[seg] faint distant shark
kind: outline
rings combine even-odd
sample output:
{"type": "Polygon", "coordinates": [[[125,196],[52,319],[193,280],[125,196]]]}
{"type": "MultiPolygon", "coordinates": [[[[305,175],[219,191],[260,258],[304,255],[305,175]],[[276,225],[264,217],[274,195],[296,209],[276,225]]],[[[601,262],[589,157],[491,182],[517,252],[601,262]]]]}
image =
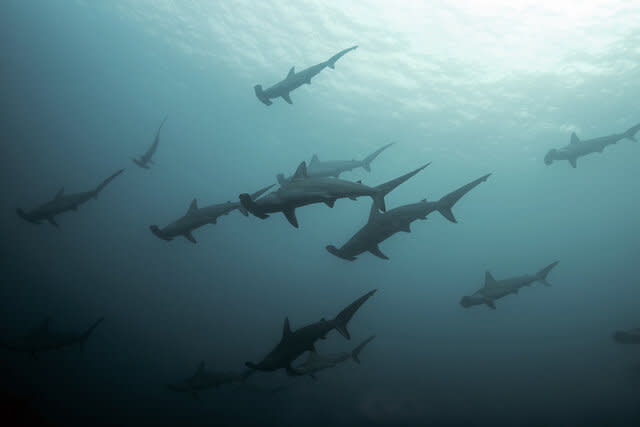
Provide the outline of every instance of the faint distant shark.
{"type": "Polygon", "coordinates": [[[23,219],[34,224],[39,224],[41,220],[46,220],[51,224],[58,227],[58,225],[54,218],[57,215],[69,211],[76,211],[80,205],[92,199],[97,199],[98,195],[103,189],[108,184],[116,177],[122,173],[124,169],[121,169],[105,180],[93,190],[84,192],[65,195],[63,187],[59,190],[51,201],[45,203],[29,212],[25,212],[21,209],[16,210],[17,214],[23,219]]]}
{"type": "Polygon", "coordinates": [[[267,89],[263,90],[261,85],[255,85],[254,90],[257,97],[261,102],[268,106],[272,104],[271,99],[281,97],[288,103],[292,104],[290,96],[290,92],[305,84],[311,84],[311,79],[327,67],[334,69],[336,61],[349,52],[356,49],[359,46],[354,46],[344,50],[333,56],[328,60],[308,68],[297,73],[295,71],[295,67],[291,68],[286,78],[267,89]]]}
{"type": "Polygon", "coordinates": [[[214,372],[206,371],[204,360],[198,366],[196,373],[184,380],[172,384],[168,384],[167,387],[172,391],[189,393],[196,399],[198,399],[198,392],[211,388],[215,388],[241,380],[241,375],[222,372],[214,372]]]}
{"type": "Polygon", "coordinates": [[[40,326],[23,336],[1,343],[0,346],[13,351],[24,352],[29,352],[34,358],[39,353],[44,351],[61,349],[60,348],[79,344],[82,350],[85,342],[93,331],[103,320],[103,318],[99,319],[85,331],[81,333],[69,332],[56,332],[49,329],[51,318],[46,318],[40,326]]]}
{"type": "Polygon", "coordinates": [[[415,170],[395,179],[375,187],[370,187],[358,182],[352,182],[336,178],[318,177],[309,177],[306,168],[306,163],[302,162],[289,182],[282,182],[279,189],[254,202],[248,194],[241,194],[239,198],[243,206],[254,215],[262,219],[268,218],[268,213],[282,212],[293,227],[298,228],[298,222],[295,213],[296,208],[312,204],[323,203],[332,208],[337,199],[348,198],[353,200],[361,196],[367,196],[372,198],[377,208],[381,210],[386,210],[384,197],[391,191],[429,165],[428,163],[415,170]]]}
{"type": "Polygon", "coordinates": [[[452,222],[457,222],[452,212],[452,208],[458,201],[462,197],[482,182],[486,181],[491,174],[487,174],[465,185],[443,197],[438,201],[429,201],[425,199],[419,202],[398,207],[381,214],[374,204],[372,205],[368,221],[352,238],[339,249],[332,245],[326,247],[327,251],[336,256],[349,261],[354,261],[357,255],[368,252],[382,259],[389,259],[381,251],[378,245],[399,231],[410,233],[410,224],[419,219],[424,221],[431,212],[438,211],[447,219],[452,222]]]}
{"type": "Polygon", "coordinates": [[[534,275],[525,275],[496,281],[488,270],[485,274],[485,282],[484,287],[470,296],[466,296],[461,299],[460,304],[465,308],[476,305],[487,304],[490,308],[495,309],[495,301],[510,294],[517,294],[520,288],[531,285],[534,282],[539,281],[548,286],[552,286],[547,282],[546,278],[550,271],[560,262],[556,261],[541,270],[534,275]]]}
{"type": "Polygon", "coordinates": [[[335,354],[320,355],[320,354],[314,352],[310,352],[307,360],[294,368],[299,374],[308,375],[315,379],[315,375],[316,373],[325,369],[334,367],[338,364],[350,359],[353,359],[356,363],[360,364],[359,355],[364,347],[376,337],[373,335],[368,338],[350,352],[343,352],[335,354]]]}
{"type": "Polygon", "coordinates": [[[567,160],[573,168],[577,168],[577,159],[586,155],[597,152],[601,154],[606,146],[615,144],[622,139],[629,139],[636,142],[635,134],[640,130],[640,124],[637,124],[621,134],[617,134],[581,141],[574,131],[571,135],[571,139],[570,144],[560,149],[553,149],[549,150],[544,159],[545,165],[551,165],[556,160],[567,160]]]}
{"type": "MultiPolygon", "coordinates": [[[[196,198],[191,203],[188,210],[185,215],[161,229],[156,225],[151,225],[150,229],[154,235],[164,240],[170,241],[175,237],[182,236],[194,244],[197,243],[191,231],[207,224],[216,224],[218,217],[228,214],[237,209],[245,216],[249,216],[247,210],[238,202],[229,202],[207,206],[198,208],[196,198]]],[[[252,200],[256,200],[274,185],[270,185],[254,193],[250,196],[252,200]]]]}
{"type": "MultiPolygon", "coordinates": [[[[394,143],[390,143],[377,150],[362,160],[334,161],[320,161],[315,153],[307,166],[307,177],[334,177],[338,178],[341,173],[355,169],[360,167],[364,168],[367,172],[371,171],[370,165],[373,160],[386,149],[394,143]]],[[[277,174],[278,183],[282,184],[290,181],[292,178],[285,178],[283,174],[277,174]]]]}
{"type": "Polygon", "coordinates": [[[133,158],[133,162],[142,168],[148,169],[149,168],[148,164],[153,164],[152,157],[156,150],[159,142],[159,138],[160,132],[168,116],[165,116],[160,125],[158,129],[154,140],[152,144],[148,150],[142,155],[141,155],[139,159],[133,158]]]}
{"type": "Polygon", "coordinates": [[[295,331],[291,330],[288,318],[285,318],[282,338],[275,348],[260,362],[256,364],[247,361],[245,365],[252,370],[267,371],[275,371],[279,369],[286,369],[287,373],[293,376],[304,375],[304,373],[296,370],[291,365],[300,355],[307,351],[315,351],[315,342],[320,339],[324,339],[328,333],[335,329],[347,339],[350,339],[350,335],[347,329],[347,324],[362,304],[376,292],[376,290],[372,290],[355,301],[345,308],[333,320],[325,320],[324,318],[319,321],[303,327],[295,331]]]}
{"type": "Polygon", "coordinates": [[[614,340],[622,344],[640,344],[640,328],[636,328],[628,331],[616,331],[613,336],[614,340]]]}

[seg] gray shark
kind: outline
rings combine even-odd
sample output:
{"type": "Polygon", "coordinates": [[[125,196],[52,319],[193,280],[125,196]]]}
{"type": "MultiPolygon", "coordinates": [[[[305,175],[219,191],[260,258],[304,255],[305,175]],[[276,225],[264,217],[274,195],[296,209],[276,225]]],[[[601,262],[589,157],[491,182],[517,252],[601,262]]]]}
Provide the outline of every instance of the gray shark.
{"type": "Polygon", "coordinates": [[[613,336],[614,340],[621,344],[640,344],[640,328],[630,330],[626,331],[616,331],[613,336]]]}
{"type": "Polygon", "coordinates": [[[39,224],[42,220],[46,220],[52,225],[59,227],[54,217],[59,214],[69,211],[76,211],[80,205],[92,199],[96,199],[105,186],[122,173],[124,169],[121,169],[106,179],[93,190],[65,195],[63,187],[59,190],[51,201],[45,203],[29,212],[25,212],[21,209],[16,210],[19,217],[34,224],[39,224]]]}
{"type": "Polygon", "coordinates": [[[354,46],[338,53],[326,61],[310,67],[297,73],[295,71],[295,67],[291,68],[286,78],[265,90],[259,84],[254,86],[254,90],[257,97],[261,102],[268,106],[272,104],[271,99],[281,97],[288,103],[292,104],[290,96],[290,92],[305,84],[311,84],[311,79],[327,67],[334,69],[336,61],[349,52],[356,49],[359,46],[354,46]]]}
{"type": "Polygon", "coordinates": [[[546,278],[549,272],[560,262],[556,261],[539,271],[534,275],[525,275],[496,281],[488,270],[485,274],[485,282],[484,287],[470,296],[466,296],[461,299],[460,304],[465,308],[476,305],[487,304],[490,308],[495,309],[495,301],[510,294],[517,294],[520,288],[525,286],[529,286],[534,282],[539,281],[548,286],[552,286],[547,282],[546,278]]]}
{"type": "MultiPolygon", "coordinates": [[[[362,160],[336,161],[320,161],[315,153],[307,166],[307,176],[312,177],[334,177],[338,178],[341,173],[355,169],[360,167],[364,168],[367,172],[371,171],[370,165],[373,160],[386,149],[394,143],[390,143],[377,150],[366,157],[362,160]]],[[[285,178],[283,174],[278,174],[277,179],[280,184],[286,183],[291,181],[291,178],[285,178]]]]}
{"type": "Polygon", "coordinates": [[[365,346],[375,338],[375,334],[365,340],[350,352],[342,352],[334,354],[321,355],[314,352],[310,352],[307,360],[303,363],[295,367],[296,371],[304,375],[308,375],[315,379],[315,374],[320,371],[325,369],[334,367],[338,364],[353,358],[356,363],[360,364],[359,354],[365,346]]]}
{"type": "Polygon", "coordinates": [[[241,380],[241,375],[231,373],[206,371],[204,360],[198,366],[195,374],[181,381],[167,385],[168,388],[173,391],[190,393],[194,398],[198,399],[198,392],[211,388],[217,388],[223,385],[231,384],[241,380]]]}
{"type": "Polygon", "coordinates": [[[288,318],[285,318],[282,338],[275,348],[260,362],[256,364],[247,361],[245,365],[252,370],[267,371],[275,371],[281,369],[285,369],[289,375],[294,376],[304,375],[304,373],[298,371],[290,365],[301,355],[307,351],[315,351],[315,342],[320,339],[324,339],[328,333],[335,329],[347,339],[350,339],[350,335],[347,329],[347,325],[350,320],[363,303],[374,294],[377,290],[372,290],[352,303],[343,310],[333,320],[325,320],[324,318],[319,321],[303,327],[295,331],[291,330],[288,318]]]}
{"type": "Polygon", "coordinates": [[[308,177],[306,169],[306,163],[302,162],[289,182],[283,182],[278,190],[270,193],[255,202],[251,200],[249,194],[241,194],[239,198],[243,206],[254,215],[262,219],[268,218],[268,213],[281,212],[294,227],[298,228],[298,223],[295,213],[295,208],[318,203],[324,203],[332,207],[337,199],[348,198],[353,200],[361,196],[367,196],[372,198],[377,208],[381,210],[386,210],[384,198],[391,191],[429,165],[428,163],[413,171],[395,179],[375,187],[370,187],[358,182],[345,181],[337,178],[317,177],[308,177]]]}
{"type": "MultiPolygon", "coordinates": [[[[207,224],[217,224],[217,218],[223,215],[227,215],[231,212],[237,209],[245,216],[249,216],[247,210],[238,202],[234,202],[228,201],[224,203],[211,205],[200,208],[197,205],[197,201],[195,198],[191,203],[185,215],[161,229],[156,224],[149,227],[153,234],[163,240],[170,241],[175,237],[182,236],[194,244],[197,243],[192,233],[192,231],[207,224]]],[[[274,185],[270,185],[250,195],[252,200],[256,200],[274,185]]]]}
{"type": "Polygon", "coordinates": [[[608,145],[612,145],[625,138],[636,142],[635,134],[640,130],[640,124],[637,124],[621,134],[617,134],[581,141],[573,131],[571,138],[570,144],[562,148],[549,150],[544,159],[545,165],[551,165],[556,160],[567,160],[573,168],[577,168],[577,159],[586,155],[597,152],[601,154],[608,145]]]}
{"type": "Polygon", "coordinates": [[[39,353],[44,351],[55,350],[65,347],[79,344],[82,351],[85,342],[96,327],[102,322],[104,318],[99,319],[91,325],[88,329],[81,333],[71,332],[62,332],[52,331],[50,328],[51,318],[46,318],[39,327],[32,330],[25,335],[8,341],[2,342],[0,346],[13,351],[30,353],[34,358],[39,353]]]}
{"type": "Polygon", "coordinates": [[[356,256],[368,251],[372,254],[382,259],[389,259],[381,251],[378,245],[382,242],[398,232],[410,232],[410,224],[419,219],[424,221],[431,212],[438,211],[447,219],[452,222],[457,222],[452,212],[452,207],[457,203],[459,199],[482,182],[486,181],[491,174],[487,174],[465,185],[443,197],[438,201],[428,201],[424,199],[419,202],[398,207],[381,214],[375,205],[372,205],[368,221],[352,238],[339,249],[332,245],[326,247],[328,252],[340,258],[350,261],[356,260],[356,256]]]}
{"type": "Polygon", "coordinates": [[[147,169],[149,168],[148,164],[153,164],[152,157],[156,150],[159,142],[159,138],[160,132],[168,116],[165,116],[160,125],[158,129],[154,140],[152,144],[148,150],[142,155],[141,155],[139,159],[133,158],[133,162],[142,168],[147,169]]]}

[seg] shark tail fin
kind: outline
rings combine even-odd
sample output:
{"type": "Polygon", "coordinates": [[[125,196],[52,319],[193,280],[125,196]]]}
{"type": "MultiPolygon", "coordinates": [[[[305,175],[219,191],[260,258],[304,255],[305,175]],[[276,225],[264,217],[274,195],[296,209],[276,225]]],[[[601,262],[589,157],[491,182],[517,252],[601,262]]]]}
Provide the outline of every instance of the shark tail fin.
{"type": "Polygon", "coordinates": [[[379,210],[386,211],[386,207],[384,197],[393,190],[400,185],[419,172],[423,169],[430,165],[430,163],[428,163],[413,171],[394,179],[375,187],[376,193],[372,197],[374,202],[379,210]]]}
{"type": "Polygon", "coordinates": [[[466,194],[482,182],[486,181],[491,174],[487,174],[457,189],[441,198],[437,204],[437,209],[441,215],[451,222],[458,223],[452,211],[453,206],[466,194]]]}
{"type": "Polygon", "coordinates": [[[266,95],[263,90],[261,84],[260,86],[259,84],[254,86],[254,90],[257,98],[263,103],[268,106],[272,105],[272,103],[266,95]]]}
{"type": "Polygon", "coordinates": [[[347,53],[351,51],[356,49],[358,47],[357,45],[350,48],[348,48],[331,57],[327,62],[327,66],[332,69],[335,69],[335,64],[337,61],[339,59],[347,53]]]}
{"type": "Polygon", "coordinates": [[[262,219],[267,219],[268,215],[264,213],[263,209],[261,209],[259,205],[253,200],[249,194],[244,193],[239,196],[241,206],[244,208],[255,216],[262,219]]]}
{"type": "Polygon", "coordinates": [[[124,169],[121,169],[106,179],[94,190],[94,194],[93,197],[97,199],[98,195],[104,188],[107,185],[114,179],[124,171],[124,169]]]}
{"type": "Polygon", "coordinates": [[[362,161],[362,167],[368,172],[372,171],[370,165],[372,161],[376,159],[378,155],[379,155],[385,150],[389,147],[395,143],[390,143],[377,150],[366,157],[362,161]]]}
{"type": "Polygon", "coordinates": [[[547,286],[551,286],[551,285],[546,279],[546,278],[549,273],[559,262],[560,261],[556,261],[551,264],[539,271],[538,271],[536,275],[537,279],[547,286]]]}
{"type": "Polygon", "coordinates": [[[359,358],[359,354],[368,343],[372,341],[375,337],[375,335],[372,335],[356,347],[352,352],[352,357],[355,362],[359,364],[361,363],[359,358]]]}
{"type": "Polygon", "coordinates": [[[101,317],[95,322],[80,336],[80,340],[79,341],[81,346],[81,350],[82,350],[85,342],[91,334],[104,319],[104,317],[101,317]]]}
{"type": "Polygon", "coordinates": [[[347,325],[350,320],[353,316],[367,299],[371,297],[378,289],[374,289],[366,294],[359,298],[344,309],[333,319],[334,326],[337,331],[344,337],[349,340],[350,339],[350,335],[347,329],[347,325]]]}

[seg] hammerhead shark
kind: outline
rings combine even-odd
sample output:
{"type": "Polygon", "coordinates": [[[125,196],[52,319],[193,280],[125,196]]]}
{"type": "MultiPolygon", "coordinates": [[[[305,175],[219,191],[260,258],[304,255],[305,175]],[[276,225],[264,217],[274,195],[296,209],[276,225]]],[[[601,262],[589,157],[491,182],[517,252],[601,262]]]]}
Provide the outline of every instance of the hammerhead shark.
{"type": "Polygon", "coordinates": [[[577,168],[577,159],[586,155],[597,152],[601,154],[606,146],[612,145],[625,138],[636,142],[635,134],[640,130],[640,123],[619,134],[615,134],[581,141],[574,131],[571,135],[570,144],[562,148],[549,150],[544,159],[545,165],[551,165],[556,160],[567,160],[573,168],[577,168]]]}
{"type": "Polygon", "coordinates": [[[149,169],[149,164],[153,164],[152,157],[156,150],[158,145],[159,141],[160,132],[168,116],[165,116],[160,125],[158,129],[154,140],[152,144],[146,152],[142,155],[141,155],[139,159],[133,158],[133,162],[142,168],[149,169]]]}
{"type": "Polygon", "coordinates": [[[465,185],[443,197],[438,201],[428,201],[424,199],[419,202],[398,207],[381,214],[374,203],[371,208],[367,224],[363,227],[346,243],[339,249],[332,245],[326,247],[328,252],[340,258],[350,261],[356,260],[356,256],[367,251],[383,260],[389,258],[381,252],[378,245],[382,242],[398,232],[411,232],[410,224],[418,219],[425,220],[430,213],[437,211],[453,224],[457,222],[452,211],[453,206],[466,194],[482,182],[486,181],[491,174],[487,174],[465,185]]]}
{"type": "Polygon", "coordinates": [[[621,344],[640,344],[640,328],[630,330],[626,331],[616,331],[613,336],[614,340],[621,344]]]}
{"type": "Polygon", "coordinates": [[[279,189],[266,195],[257,201],[253,201],[248,194],[241,194],[239,197],[242,204],[248,211],[259,218],[264,219],[268,218],[268,213],[282,212],[293,227],[298,228],[298,222],[295,213],[295,208],[318,203],[325,203],[328,207],[333,207],[336,199],[349,198],[353,200],[361,196],[367,196],[372,198],[376,207],[382,211],[386,210],[384,197],[391,191],[429,165],[428,163],[413,171],[397,178],[375,187],[370,187],[358,182],[352,182],[336,178],[318,177],[308,177],[306,163],[302,162],[289,182],[282,182],[279,189]]]}
{"type": "Polygon", "coordinates": [[[335,329],[346,339],[350,339],[350,335],[347,329],[347,324],[362,304],[376,292],[376,290],[372,290],[352,303],[340,312],[334,319],[330,320],[322,319],[319,321],[303,327],[295,331],[291,330],[288,318],[285,318],[282,337],[280,341],[276,346],[261,362],[257,363],[246,362],[245,365],[252,370],[267,371],[275,371],[279,369],[285,369],[288,375],[295,376],[304,375],[304,373],[298,371],[292,367],[292,363],[302,354],[307,351],[311,351],[315,352],[315,342],[320,339],[324,339],[328,333],[335,329]]]}
{"type": "Polygon", "coordinates": [[[314,379],[316,379],[315,374],[320,371],[325,369],[334,367],[338,364],[353,358],[356,363],[360,364],[359,354],[365,346],[375,338],[375,335],[368,338],[356,347],[350,352],[342,352],[335,354],[320,355],[320,354],[314,352],[310,352],[307,360],[294,368],[299,374],[308,375],[314,379]]]}
{"type": "Polygon", "coordinates": [[[470,296],[466,296],[461,299],[460,304],[465,308],[472,306],[485,304],[495,310],[495,301],[510,294],[517,294],[521,287],[528,286],[537,281],[542,283],[547,286],[552,286],[546,279],[550,271],[560,262],[556,261],[539,271],[533,275],[527,275],[509,278],[501,280],[495,280],[489,270],[485,274],[485,282],[484,287],[470,296]]]}
{"type": "Polygon", "coordinates": [[[30,353],[35,358],[41,352],[51,350],[56,350],[60,348],[79,344],[82,351],[85,342],[96,327],[102,322],[104,318],[100,318],[89,327],[88,329],[81,333],[71,332],[57,332],[50,329],[51,318],[47,317],[39,327],[32,330],[23,336],[1,343],[0,346],[13,351],[30,353]]]}
{"type": "MultiPolygon", "coordinates": [[[[247,210],[238,202],[234,202],[228,201],[224,203],[206,206],[201,208],[197,207],[197,200],[193,199],[187,212],[180,218],[161,229],[156,225],[151,225],[150,229],[154,235],[164,240],[169,241],[178,236],[183,236],[192,243],[197,243],[191,231],[207,224],[217,224],[217,218],[223,215],[227,215],[231,212],[237,209],[245,216],[249,216],[247,210]]],[[[254,193],[250,196],[252,200],[256,200],[274,185],[270,185],[254,193]]]]}
{"type": "Polygon", "coordinates": [[[69,211],[76,211],[80,205],[92,199],[97,199],[98,195],[103,189],[108,184],[116,177],[122,173],[124,169],[121,169],[106,179],[93,190],[65,195],[64,192],[64,187],[59,190],[51,201],[45,203],[29,212],[25,212],[21,209],[16,210],[19,217],[34,224],[40,224],[41,220],[46,220],[52,225],[58,227],[54,217],[59,214],[69,211]]]}
{"type": "Polygon", "coordinates": [[[223,372],[212,372],[206,370],[204,360],[198,366],[195,374],[181,381],[172,384],[168,384],[166,387],[173,391],[190,393],[195,399],[198,399],[198,392],[211,388],[215,388],[241,380],[241,375],[223,372]]]}
{"type": "Polygon", "coordinates": [[[311,84],[311,79],[327,67],[334,69],[336,61],[349,52],[356,49],[359,46],[354,46],[338,53],[326,61],[310,67],[297,73],[295,71],[295,67],[291,68],[286,78],[265,90],[259,84],[254,86],[254,90],[257,97],[261,102],[268,106],[272,104],[271,99],[281,97],[288,103],[293,104],[290,96],[290,92],[305,84],[311,84]]]}
{"type": "MultiPolygon", "coordinates": [[[[367,172],[371,172],[370,163],[374,160],[386,149],[394,143],[390,143],[382,147],[369,155],[362,160],[350,160],[344,161],[340,160],[336,161],[320,161],[316,153],[313,155],[311,160],[307,166],[307,176],[312,177],[334,177],[338,178],[341,173],[355,169],[360,167],[364,168],[367,172]]],[[[292,179],[290,178],[285,178],[283,174],[278,174],[277,179],[280,184],[288,182],[292,179]]]]}

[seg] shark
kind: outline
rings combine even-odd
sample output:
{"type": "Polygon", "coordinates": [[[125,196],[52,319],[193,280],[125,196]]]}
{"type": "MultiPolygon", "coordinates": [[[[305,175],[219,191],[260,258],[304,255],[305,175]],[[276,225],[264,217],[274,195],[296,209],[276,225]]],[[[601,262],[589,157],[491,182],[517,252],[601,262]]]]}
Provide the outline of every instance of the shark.
{"type": "Polygon", "coordinates": [[[272,105],[271,99],[282,97],[287,103],[292,104],[290,96],[290,92],[298,88],[304,84],[311,84],[311,79],[327,67],[334,69],[337,61],[343,56],[349,52],[354,50],[359,46],[353,46],[338,53],[327,60],[296,73],[294,67],[291,68],[285,79],[264,90],[260,84],[254,86],[255,96],[263,103],[268,106],[272,105]]]}
{"type": "Polygon", "coordinates": [[[364,185],[361,181],[353,182],[336,178],[318,177],[309,177],[307,173],[306,162],[302,162],[289,182],[282,182],[279,189],[268,194],[256,201],[252,200],[248,194],[241,194],[239,197],[242,204],[248,211],[258,218],[265,219],[269,217],[268,213],[282,212],[293,227],[299,227],[295,212],[296,208],[318,203],[325,203],[328,207],[333,207],[336,199],[347,198],[354,200],[358,197],[365,196],[371,197],[378,209],[385,211],[386,207],[384,197],[395,188],[428,166],[428,163],[402,176],[375,187],[364,185]]]}
{"type": "Polygon", "coordinates": [[[51,318],[47,317],[38,327],[30,331],[24,336],[17,337],[1,343],[0,346],[12,351],[21,352],[29,352],[35,359],[39,353],[51,350],[57,350],[64,347],[72,346],[78,344],[82,350],[87,339],[95,329],[104,319],[102,317],[97,320],[87,329],[82,333],[62,331],[54,331],[50,329],[51,318]]]}
{"type": "Polygon", "coordinates": [[[509,278],[501,280],[496,280],[488,270],[485,274],[485,286],[470,296],[466,296],[461,299],[460,304],[465,308],[477,305],[485,304],[495,310],[495,301],[510,294],[517,294],[520,289],[525,286],[529,286],[535,282],[540,282],[547,286],[552,286],[546,279],[550,271],[557,265],[559,261],[555,261],[542,269],[533,275],[526,275],[509,278]]]}
{"type": "Polygon", "coordinates": [[[213,372],[205,370],[205,362],[201,361],[198,366],[195,373],[186,379],[167,385],[167,388],[173,391],[180,392],[190,393],[195,399],[199,399],[199,392],[212,388],[218,388],[223,385],[231,384],[241,380],[241,375],[232,373],[222,372],[213,372]]]}
{"type": "Polygon", "coordinates": [[[613,337],[615,341],[621,344],[640,344],[640,328],[635,328],[637,329],[632,329],[627,331],[623,331],[619,330],[614,333],[613,337]]]}
{"type": "Polygon", "coordinates": [[[103,188],[124,171],[124,169],[121,169],[106,179],[99,185],[95,189],[88,191],[70,194],[64,194],[64,187],[59,190],[55,195],[53,199],[28,212],[18,209],[16,211],[19,217],[28,222],[39,225],[42,220],[46,220],[55,227],[59,226],[55,219],[55,216],[68,211],[77,211],[78,207],[83,204],[92,199],[96,199],[103,188]]]}
{"type": "Polygon", "coordinates": [[[299,376],[305,374],[292,367],[292,363],[301,355],[307,351],[315,351],[315,342],[320,339],[324,339],[328,333],[335,329],[345,338],[349,340],[351,336],[346,326],[358,309],[377,291],[374,289],[359,298],[345,308],[334,318],[330,320],[322,319],[294,331],[291,330],[288,316],[284,321],[282,337],[279,343],[258,363],[246,362],[245,364],[249,369],[268,372],[285,369],[289,376],[299,376]]]}
{"type": "Polygon", "coordinates": [[[548,151],[544,158],[544,163],[549,166],[556,160],[567,160],[573,168],[577,168],[577,159],[592,153],[602,153],[607,146],[612,145],[625,138],[636,142],[635,134],[640,130],[640,123],[619,134],[614,134],[587,140],[580,140],[574,131],[570,138],[570,144],[559,149],[552,149],[548,151]]]}
{"type": "MultiPolygon", "coordinates": [[[[307,167],[307,175],[310,177],[333,177],[338,178],[341,173],[361,167],[370,173],[371,169],[371,162],[377,158],[384,150],[393,145],[393,142],[380,148],[361,160],[346,160],[324,161],[320,161],[317,154],[313,155],[307,167]]],[[[290,182],[292,178],[285,178],[283,174],[278,174],[277,179],[280,184],[290,182]]]]}
{"type": "Polygon", "coordinates": [[[375,335],[372,335],[357,346],[350,352],[343,352],[332,354],[321,355],[311,351],[306,361],[295,367],[296,371],[304,375],[308,375],[314,379],[316,379],[315,374],[320,371],[334,367],[338,364],[351,359],[360,364],[359,355],[363,348],[375,338],[375,335]]]}
{"type": "MultiPolygon", "coordinates": [[[[186,213],[180,218],[161,229],[156,224],[149,227],[152,233],[161,239],[169,241],[178,236],[182,236],[195,245],[197,242],[192,233],[194,230],[207,224],[216,224],[219,217],[228,214],[237,209],[245,216],[249,216],[247,210],[238,202],[234,202],[228,201],[224,203],[211,205],[202,207],[198,207],[197,200],[193,199],[186,213]]],[[[256,200],[273,186],[272,184],[250,195],[252,200],[256,200]]]]}
{"type": "Polygon", "coordinates": [[[149,169],[149,164],[153,164],[152,157],[157,149],[159,141],[160,132],[168,116],[165,116],[160,125],[158,129],[154,140],[152,144],[146,152],[137,159],[135,158],[132,159],[133,162],[140,167],[145,169],[149,169]]]}
{"type": "Polygon", "coordinates": [[[332,245],[326,246],[326,250],[333,255],[349,261],[355,261],[357,256],[365,252],[369,252],[377,257],[385,260],[390,259],[379,249],[379,244],[398,232],[411,232],[410,225],[415,220],[425,220],[430,213],[437,211],[449,221],[456,223],[457,221],[452,211],[453,206],[466,194],[481,183],[487,180],[491,174],[487,174],[448,194],[437,201],[428,201],[424,199],[419,202],[398,207],[381,214],[374,203],[371,208],[368,221],[358,232],[339,249],[332,245]]]}

